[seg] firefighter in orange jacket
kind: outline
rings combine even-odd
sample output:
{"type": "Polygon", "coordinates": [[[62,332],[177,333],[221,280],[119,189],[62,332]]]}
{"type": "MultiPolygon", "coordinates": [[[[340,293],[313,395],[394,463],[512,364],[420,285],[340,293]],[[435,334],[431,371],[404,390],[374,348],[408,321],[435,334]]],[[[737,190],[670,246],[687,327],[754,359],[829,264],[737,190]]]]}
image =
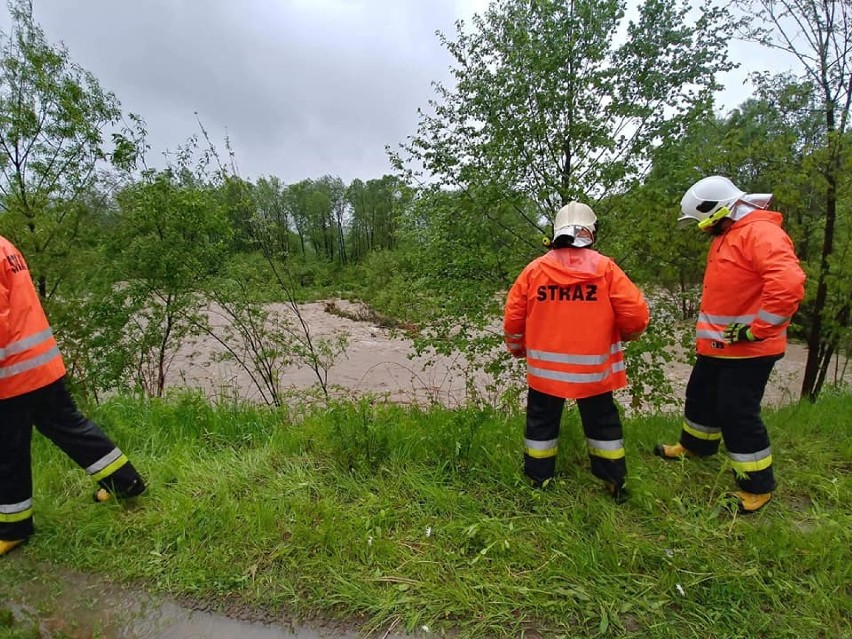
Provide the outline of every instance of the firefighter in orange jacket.
{"type": "Polygon", "coordinates": [[[760,415],[762,397],[775,362],[783,357],[786,346],[786,329],[804,296],[805,275],[801,269],[790,238],[781,227],[782,217],[779,213],[767,210],[772,194],[746,194],[725,177],[711,176],[698,181],[682,197],[680,223],[698,222],[699,228],[713,236],[708,256],[696,333],[698,355],[686,389],[685,412],[679,444],[658,445],[654,452],[665,459],[711,455],[717,453],[721,439],[725,443],[739,489],[735,494],[741,512],[754,512],[770,501],[775,486],[769,437],[760,415]]]}
{"type": "Polygon", "coordinates": [[[592,474],[604,481],[609,492],[619,504],[627,497],[625,456],[621,421],[612,392],[627,385],[621,342],[638,338],[649,323],[649,310],[641,292],[612,260],[590,248],[595,239],[597,217],[588,205],[572,201],[557,212],[550,252],[532,262],[522,271],[509,292],[504,313],[504,334],[506,346],[513,356],[526,358],[528,387],[524,453],[524,471],[537,487],[543,485],[554,476],[560,421],[565,399],[576,399],[587,442],[592,474]]]}
{"type": "Polygon", "coordinates": [[[0,235],[0,556],[25,542],[34,533],[30,442],[33,425],[83,468],[101,486],[94,494],[96,501],[107,501],[111,496],[128,497],[140,494],[145,488],[144,482],[127,458],[98,427],[79,412],[65,385],[65,366],[36,292],[24,256],[5,238],[0,235]]]}

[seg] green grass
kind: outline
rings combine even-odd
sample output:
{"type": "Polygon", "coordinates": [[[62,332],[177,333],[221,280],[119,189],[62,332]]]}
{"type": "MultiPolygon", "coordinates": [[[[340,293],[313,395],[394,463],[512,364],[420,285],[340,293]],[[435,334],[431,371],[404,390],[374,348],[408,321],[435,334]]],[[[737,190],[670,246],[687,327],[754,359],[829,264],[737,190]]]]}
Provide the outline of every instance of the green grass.
{"type": "MultiPolygon", "coordinates": [[[[564,418],[557,480],[543,492],[531,489],[520,475],[523,416],[475,410],[416,409],[359,402],[299,412],[233,405],[214,407],[193,394],[160,401],[116,398],[93,413],[147,477],[151,491],[133,504],[95,504],[88,501],[92,488],[83,472],[39,436],[34,443],[37,533],[24,551],[35,559],[108,575],[159,592],[221,602],[239,600],[266,611],[285,611],[287,616],[360,620],[365,630],[452,630],[463,636],[688,637],[852,637],[852,395],[826,394],[817,404],[792,406],[763,415],[770,429],[779,488],[775,501],[751,518],[733,514],[727,494],[734,486],[725,456],[703,461],[663,462],[650,454],[655,442],[676,440],[680,419],[674,415],[631,419],[625,423],[631,501],[616,507],[588,471],[584,444],[576,409],[564,418]]],[[[0,582],[10,577],[0,561],[0,582]]]]}

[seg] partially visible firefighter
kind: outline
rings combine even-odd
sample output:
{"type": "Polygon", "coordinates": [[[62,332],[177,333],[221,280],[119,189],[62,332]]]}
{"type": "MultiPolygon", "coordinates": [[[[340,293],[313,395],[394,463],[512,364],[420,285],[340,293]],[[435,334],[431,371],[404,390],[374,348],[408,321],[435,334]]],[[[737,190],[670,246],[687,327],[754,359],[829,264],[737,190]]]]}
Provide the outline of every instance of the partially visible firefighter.
{"type": "Polygon", "coordinates": [[[544,486],[555,474],[561,417],[566,399],[576,400],[586,440],[593,475],[604,481],[607,491],[619,504],[627,498],[625,453],[621,420],[612,392],[627,385],[622,342],[637,339],[649,324],[649,310],[643,295],[613,260],[592,249],[596,236],[597,217],[588,205],[571,201],[557,212],[549,251],[526,266],[509,291],[504,314],[504,337],[507,348],[514,357],[526,358],[528,387],[524,452],[524,472],[536,486],[544,486]]]}
{"type": "Polygon", "coordinates": [[[782,228],[782,214],[767,209],[773,194],[747,194],[724,176],[710,176],[698,181],[687,190],[681,201],[680,224],[697,223],[698,228],[712,236],[704,278],[697,329],[697,358],[686,389],[685,411],[679,443],[658,445],[654,452],[664,458],[703,457],[715,454],[723,440],[740,490],[734,493],[739,510],[746,513],[757,511],[769,502],[776,487],[769,436],[760,414],[765,388],[774,365],[785,353],[787,328],[803,297],[805,277],[790,238],[782,228]]]}
{"type": "Polygon", "coordinates": [[[66,369],[34,286],[27,262],[11,242],[0,235],[0,556],[24,543],[34,533],[33,516],[33,487],[31,465],[31,438],[33,425],[87,472],[99,486],[93,496],[96,501],[137,496],[145,490],[144,482],[122,451],[92,422],[79,412],[65,384],[66,369]]]}

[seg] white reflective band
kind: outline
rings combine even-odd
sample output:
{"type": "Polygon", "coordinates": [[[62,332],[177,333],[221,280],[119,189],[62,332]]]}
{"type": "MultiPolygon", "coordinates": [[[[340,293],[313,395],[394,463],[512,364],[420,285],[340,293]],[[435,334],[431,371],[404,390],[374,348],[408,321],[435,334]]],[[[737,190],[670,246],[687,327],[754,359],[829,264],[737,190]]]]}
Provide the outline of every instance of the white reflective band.
{"type": "Polygon", "coordinates": [[[594,355],[578,354],[571,354],[534,350],[528,350],[528,356],[532,358],[550,362],[592,366],[605,364],[610,359],[611,355],[621,353],[622,345],[620,341],[611,346],[609,354],[594,355]]]}
{"type": "Polygon", "coordinates": [[[91,475],[96,473],[115,461],[122,455],[121,451],[115,447],[112,451],[85,469],[87,473],[91,475]]]}
{"type": "Polygon", "coordinates": [[[735,453],[729,452],[728,454],[730,459],[735,462],[747,462],[760,461],[771,456],[771,447],[767,447],[766,449],[753,453],[735,453]]]}
{"type": "Polygon", "coordinates": [[[544,361],[569,364],[584,365],[589,366],[605,364],[610,358],[610,354],[602,355],[582,355],[558,353],[536,350],[528,350],[528,357],[544,361]]]}
{"type": "Polygon", "coordinates": [[[523,350],[523,349],[522,345],[518,344],[508,344],[507,347],[510,351],[518,351],[523,350]]]}
{"type": "Polygon", "coordinates": [[[20,340],[10,343],[5,347],[0,349],[0,361],[11,355],[19,353],[48,340],[52,337],[52,330],[49,328],[45,330],[20,340]]]}
{"type": "Polygon", "coordinates": [[[522,333],[515,334],[509,333],[504,333],[504,336],[509,339],[519,339],[523,338],[524,334],[522,333]]]}
{"type": "Polygon", "coordinates": [[[724,335],[721,331],[697,330],[696,335],[697,338],[703,338],[722,341],[725,341],[724,335]]]}
{"type": "Polygon", "coordinates": [[[610,376],[614,372],[618,372],[624,370],[625,366],[624,362],[620,361],[613,364],[610,368],[611,369],[596,373],[569,373],[528,366],[528,372],[530,375],[552,380],[573,383],[590,383],[602,381],[610,376]]]}
{"type": "Polygon", "coordinates": [[[31,498],[16,504],[0,504],[0,514],[13,514],[17,513],[22,512],[32,507],[33,503],[31,498]]]}
{"type": "Polygon", "coordinates": [[[710,434],[713,434],[721,432],[721,428],[716,428],[702,425],[695,422],[687,418],[684,418],[684,422],[694,429],[698,431],[710,434]]]}
{"type": "Polygon", "coordinates": [[[540,441],[525,439],[524,444],[525,448],[532,450],[551,450],[557,447],[558,439],[554,439],[545,441],[540,441]]]}
{"type": "Polygon", "coordinates": [[[623,439],[615,440],[599,440],[587,438],[587,445],[591,448],[602,450],[607,450],[611,451],[620,450],[624,447],[623,439]]]}
{"type": "Polygon", "coordinates": [[[38,367],[59,356],[60,354],[58,347],[55,346],[48,351],[36,357],[13,365],[0,368],[0,379],[12,376],[38,367]]]}
{"type": "Polygon", "coordinates": [[[791,317],[787,317],[771,313],[762,309],[760,309],[757,315],[758,318],[772,325],[780,325],[785,323],[789,321],[791,317]]]}
{"type": "Polygon", "coordinates": [[[749,324],[755,320],[757,316],[753,314],[737,316],[729,316],[713,315],[701,312],[697,321],[701,322],[720,325],[727,325],[733,323],[740,323],[749,324]]]}

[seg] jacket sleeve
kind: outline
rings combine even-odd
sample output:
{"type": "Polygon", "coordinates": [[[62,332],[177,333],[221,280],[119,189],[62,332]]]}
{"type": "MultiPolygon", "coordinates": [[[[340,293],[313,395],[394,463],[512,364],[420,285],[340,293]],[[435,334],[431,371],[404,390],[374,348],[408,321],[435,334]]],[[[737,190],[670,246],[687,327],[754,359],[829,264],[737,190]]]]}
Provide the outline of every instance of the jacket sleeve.
{"type": "Polygon", "coordinates": [[[761,303],[757,316],[751,326],[752,333],[758,338],[769,338],[777,335],[786,329],[804,297],[804,284],[806,277],[795,254],[792,241],[783,229],[775,225],[761,224],[758,232],[753,234],[753,247],[752,264],[763,280],[761,303]]]}
{"type": "Polygon", "coordinates": [[[519,358],[525,356],[525,337],[528,289],[528,267],[519,275],[508,294],[504,312],[504,341],[509,352],[514,356],[519,358]]]}
{"type": "Polygon", "coordinates": [[[610,282],[610,301],[614,312],[616,326],[622,340],[627,341],[637,339],[646,329],[650,320],[649,308],[643,295],[639,289],[628,277],[617,264],[611,261],[610,282]]]}

